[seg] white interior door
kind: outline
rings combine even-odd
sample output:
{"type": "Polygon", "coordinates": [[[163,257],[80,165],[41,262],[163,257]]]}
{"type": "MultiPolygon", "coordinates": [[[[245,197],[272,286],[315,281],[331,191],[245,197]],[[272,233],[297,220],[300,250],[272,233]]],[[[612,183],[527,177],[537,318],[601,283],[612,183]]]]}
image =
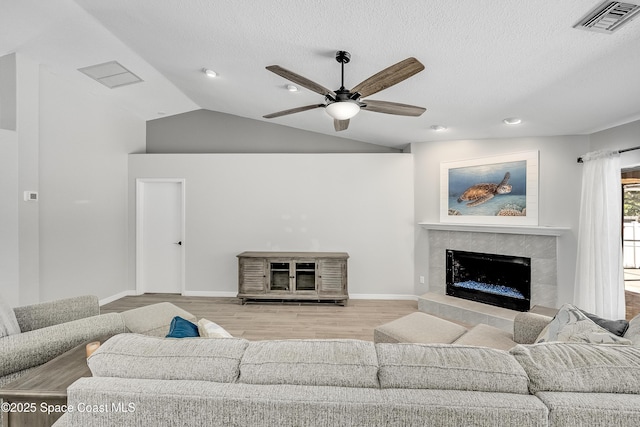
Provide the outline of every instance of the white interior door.
{"type": "Polygon", "coordinates": [[[138,293],[184,293],[184,180],[168,179],[145,180],[141,179],[137,181],[137,255],[136,268],[138,293]]]}

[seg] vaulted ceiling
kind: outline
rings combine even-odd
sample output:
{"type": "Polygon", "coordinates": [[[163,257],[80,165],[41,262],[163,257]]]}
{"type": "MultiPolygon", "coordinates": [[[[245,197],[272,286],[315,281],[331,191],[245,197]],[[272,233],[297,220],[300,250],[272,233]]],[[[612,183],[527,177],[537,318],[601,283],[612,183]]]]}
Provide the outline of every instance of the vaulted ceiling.
{"type": "Polygon", "coordinates": [[[412,142],[463,139],[500,138],[590,133],[640,118],[640,17],[610,35],[572,28],[584,14],[601,2],[597,0],[436,0],[432,1],[334,0],[313,1],[285,0],[242,1],[222,0],[0,0],[0,56],[15,51],[42,63],[48,69],[103,97],[110,98],[148,120],[201,108],[396,148],[412,142]],[[336,49],[351,52],[351,62],[345,66],[345,86],[349,88],[382,69],[411,56],[424,63],[426,70],[370,98],[422,106],[428,110],[420,117],[405,117],[361,111],[345,131],[335,133],[332,120],[321,108],[269,120],[261,117],[268,113],[323,102],[322,96],[301,87],[297,93],[286,90],[288,81],[264,68],[274,63],[334,90],[340,86],[340,65],[334,60],[336,49]],[[115,60],[142,78],[145,82],[109,90],[76,69],[115,60]],[[519,126],[507,126],[501,121],[509,116],[523,119],[519,126]],[[207,78],[201,70],[208,67],[219,74],[216,78],[207,78]],[[448,127],[439,133],[430,128],[435,124],[448,127]]]}

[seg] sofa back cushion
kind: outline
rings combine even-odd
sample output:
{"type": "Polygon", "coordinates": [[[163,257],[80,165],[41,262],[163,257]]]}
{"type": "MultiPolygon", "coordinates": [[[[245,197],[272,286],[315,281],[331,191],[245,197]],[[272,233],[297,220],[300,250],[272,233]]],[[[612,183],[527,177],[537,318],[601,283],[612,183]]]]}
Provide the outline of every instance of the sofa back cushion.
{"type": "Polygon", "coordinates": [[[238,376],[240,360],[248,344],[246,340],[237,338],[221,339],[188,338],[180,339],[169,339],[133,334],[120,334],[109,339],[94,353],[88,359],[88,364],[94,377],[112,377],[146,379],[175,379],[198,380],[218,382],[235,382],[238,376]]]}
{"type": "Polygon", "coordinates": [[[251,384],[283,384],[350,387],[378,387],[377,373],[378,367],[375,347],[372,342],[353,340],[275,340],[253,342],[249,344],[241,361],[239,382],[251,384]]]}
{"type": "Polygon", "coordinates": [[[489,348],[444,344],[385,344],[381,343],[376,345],[379,364],[379,380],[382,388],[401,388],[480,391],[528,394],[528,379],[525,372],[512,356],[505,351],[489,348]]]}
{"type": "Polygon", "coordinates": [[[536,393],[541,391],[566,392],[619,393],[640,394],[640,348],[623,345],[599,345],[583,343],[561,343],[556,342],[528,345],[519,345],[510,350],[516,359],[522,366],[530,378],[530,393],[536,393]]]}

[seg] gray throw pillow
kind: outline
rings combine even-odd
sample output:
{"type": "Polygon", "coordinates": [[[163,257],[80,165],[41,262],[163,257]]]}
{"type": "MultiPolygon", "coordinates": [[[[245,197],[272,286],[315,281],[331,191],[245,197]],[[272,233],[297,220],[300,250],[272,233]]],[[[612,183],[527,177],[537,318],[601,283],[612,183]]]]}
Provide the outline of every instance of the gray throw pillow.
{"type": "Polygon", "coordinates": [[[626,320],[613,320],[605,319],[593,314],[587,312],[583,310],[578,308],[582,313],[595,323],[605,329],[618,336],[623,337],[629,326],[629,322],[626,320]]]}
{"type": "Polygon", "coordinates": [[[0,337],[17,334],[21,332],[13,309],[0,298],[0,337]]]}

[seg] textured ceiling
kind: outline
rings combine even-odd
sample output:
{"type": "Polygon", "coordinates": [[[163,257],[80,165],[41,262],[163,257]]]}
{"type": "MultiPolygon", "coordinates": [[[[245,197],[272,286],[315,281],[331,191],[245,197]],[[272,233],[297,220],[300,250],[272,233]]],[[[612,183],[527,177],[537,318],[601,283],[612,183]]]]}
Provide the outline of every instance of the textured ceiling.
{"type": "MultiPolygon", "coordinates": [[[[233,1],[209,0],[49,0],[0,0],[0,54],[16,51],[31,55],[54,71],[116,101],[147,119],[203,108],[263,121],[264,114],[323,101],[321,96],[305,89],[292,93],[285,90],[286,80],[264,69],[275,63],[332,89],[340,87],[340,65],[334,60],[335,50],[349,50],[353,59],[345,67],[345,86],[351,87],[384,68],[412,55],[421,61],[427,69],[411,78],[370,98],[423,106],[428,109],[419,119],[361,111],[338,136],[394,147],[422,141],[556,135],[589,133],[640,118],[640,17],[612,35],[577,30],[571,27],[599,0],[440,0],[436,1],[330,0],[302,2],[298,0],[233,1]],[[115,59],[143,79],[145,83],[109,90],[79,74],[75,69],[115,59]],[[518,126],[504,126],[502,118],[520,116],[524,122],[518,126]],[[208,80],[201,71],[204,66],[216,70],[220,77],[208,80]],[[429,126],[437,124],[448,126],[447,132],[433,132],[429,126]]],[[[332,122],[322,108],[274,119],[269,122],[335,136],[332,122]]]]}

